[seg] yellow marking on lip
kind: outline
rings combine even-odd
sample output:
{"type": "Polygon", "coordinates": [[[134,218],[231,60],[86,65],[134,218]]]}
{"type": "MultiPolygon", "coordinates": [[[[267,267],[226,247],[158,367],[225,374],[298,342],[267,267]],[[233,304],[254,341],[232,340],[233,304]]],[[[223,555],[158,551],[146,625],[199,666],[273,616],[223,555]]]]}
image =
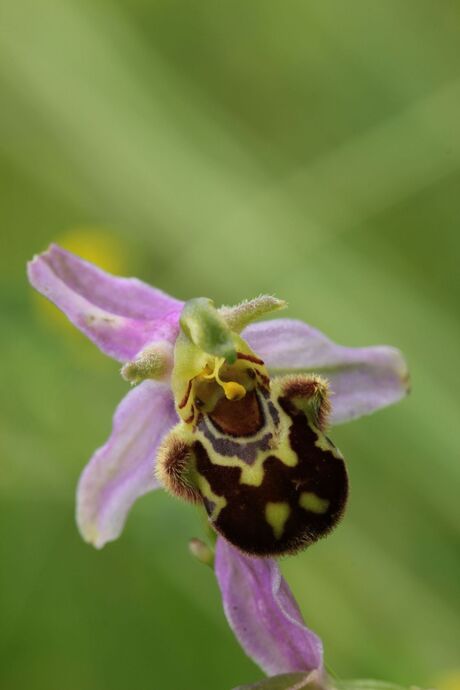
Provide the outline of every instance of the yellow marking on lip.
{"type": "Polygon", "coordinates": [[[239,482],[246,485],[258,487],[262,484],[265,474],[265,468],[262,466],[269,455],[273,454],[272,451],[257,451],[256,460],[250,465],[240,458],[235,456],[223,456],[215,451],[210,441],[205,436],[200,434],[200,440],[207,451],[209,457],[212,464],[224,467],[238,467],[241,471],[239,482]]]}
{"type": "Polygon", "coordinates": [[[225,497],[219,496],[213,492],[211,486],[206,478],[198,472],[195,472],[194,480],[199,489],[199,490],[203,497],[214,504],[214,508],[211,512],[210,518],[214,521],[217,519],[222,509],[227,505],[227,501],[225,497]]]}
{"type": "Polygon", "coordinates": [[[310,512],[318,514],[324,514],[328,509],[331,502],[327,499],[323,499],[318,496],[312,492],[303,492],[300,496],[299,501],[299,505],[304,509],[310,512]]]}
{"type": "MultiPolygon", "coordinates": [[[[317,447],[326,452],[331,454],[335,457],[339,459],[343,459],[343,457],[339,450],[330,442],[324,434],[318,433],[318,437],[315,443],[316,447],[317,447]]],[[[328,459],[325,455],[324,460],[328,459]]]]}
{"type": "Polygon", "coordinates": [[[282,502],[267,502],[265,509],[265,518],[272,528],[276,539],[280,539],[283,535],[285,524],[291,512],[291,509],[288,503],[282,502]]]}
{"type": "Polygon", "coordinates": [[[266,453],[261,451],[260,455],[261,461],[259,458],[252,466],[247,464],[239,459],[237,459],[238,465],[241,469],[240,483],[257,487],[261,485],[265,475],[265,471],[263,467],[263,462],[265,459],[266,453]]]}
{"type": "MultiPolygon", "coordinates": [[[[289,435],[292,422],[276,401],[271,400],[276,406],[280,419],[280,428],[276,429],[271,422],[262,428],[254,438],[256,442],[269,430],[273,435],[269,450],[258,450],[255,461],[250,465],[235,455],[223,456],[216,452],[211,442],[202,431],[198,429],[194,431],[194,438],[199,439],[205,448],[212,463],[223,467],[237,467],[241,469],[240,483],[251,486],[261,486],[265,475],[264,463],[266,459],[273,455],[282,463],[288,467],[295,467],[299,462],[299,458],[290,445],[289,435]]],[[[265,403],[263,402],[265,418],[270,419],[265,403]]],[[[225,438],[225,434],[215,434],[219,438],[225,438]]]]}

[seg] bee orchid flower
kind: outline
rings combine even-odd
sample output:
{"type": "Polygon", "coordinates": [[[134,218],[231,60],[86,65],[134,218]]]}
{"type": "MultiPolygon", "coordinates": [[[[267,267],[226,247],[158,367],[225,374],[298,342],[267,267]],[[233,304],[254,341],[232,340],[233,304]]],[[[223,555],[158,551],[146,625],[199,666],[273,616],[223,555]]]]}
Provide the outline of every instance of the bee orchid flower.
{"type": "Polygon", "coordinates": [[[329,532],[341,518],[347,499],[347,474],[342,456],[327,434],[327,427],[357,418],[399,401],[409,389],[406,364],[399,350],[385,346],[351,348],[338,345],[302,321],[282,318],[253,323],[257,319],[286,305],[272,296],[262,296],[233,307],[216,308],[209,299],[200,298],[182,302],[134,278],[115,277],[54,244],[28,264],[28,276],[33,287],[54,303],[102,352],[122,363],[121,375],[133,385],[116,410],[109,440],[94,453],[82,474],[77,489],[77,524],[84,539],[99,548],[120,535],[132,504],[142,495],[160,487],[183,499],[204,506],[213,529],[219,534],[216,546],[216,572],[227,618],[242,646],[269,676],[296,672],[322,674],[322,643],[304,624],[296,604],[272,557],[299,551],[329,532]]]}

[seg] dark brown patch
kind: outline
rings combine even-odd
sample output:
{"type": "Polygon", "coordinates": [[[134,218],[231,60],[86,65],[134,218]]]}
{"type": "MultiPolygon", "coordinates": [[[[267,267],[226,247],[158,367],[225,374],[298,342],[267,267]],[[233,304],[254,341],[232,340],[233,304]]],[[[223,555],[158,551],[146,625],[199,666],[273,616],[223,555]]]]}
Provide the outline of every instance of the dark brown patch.
{"type": "Polygon", "coordinates": [[[287,467],[276,455],[276,451],[265,460],[263,482],[258,488],[240,483],[241,470],[237,467],[225,467],[212,463],[201,443],[194,444],[197,469],[208,481],[214,493],[227,499],[227,503],[213,524],[216,530],[242,551],[260,556],[277,555],[295,552],[306,547],[330,532],[341,518],[346,502],[348,490],[347,472],[343,460],[334,456],[332,452],[322,450],[315,445],[318,437],[310,427],[304,413],[297,411],[287,399],[281,399],[280,404],[292,420],[290,435],[291,446],[298,456],[299,462],[296,467],[287,467]],[[266,502],[287,502],[291,510],[280,539],[275,538],[272,528],[265,519],[266,502]],[[319,498],[329,500],[329,509],[323,514],[317,514],[299,507],[300,494],[305,491],[314,492],[319,498]]]}
{"type": "Polygon", "coordinates": [[[237,354],[237,358],[240,359],[252,362],[253,363],[260,365],[264,365],[264,361],[257,357],[253,355],[238,352],[237,354]]]}
{"type": "Polygon", "coordinates": [[[187,389],[185,394],[178,406],[179,409],[183,409],[186,405],[188,401],[190,394],[192,386],[192,381],[191,379],[188,383],[187,389]]]}
{"type": "Polygon", "coordinates": [[[275,405],[270,400],[268,403],[268,410],[275,426],[278,427],[280,422],[280,417],[275,405]]]}
{"type": "Polygon", "coordinates": [[[256,373],[259,379],[262,383],[264,387],[268,390],[270,386],[270,381],[269,377],[266,376],[257,370],[256,369],[256,373]]]}
{"type": "Polygon", "coordinates": [[[208,415],[214,425],[221,433],[235,437],[242,437],[251,436],[257,433],[262,427],[264,423],[264,416],[255,390],[247,392],[241,400],[231,401],[224,397],[220,398],[212,413],[208,415]]]}
{"type": "Polygon", "coordinates": [[[188,418],[183,421],[187,424],[190,423],[194,420],[195,412],[193,404],[191,408],[191,413],[188,418]]]}

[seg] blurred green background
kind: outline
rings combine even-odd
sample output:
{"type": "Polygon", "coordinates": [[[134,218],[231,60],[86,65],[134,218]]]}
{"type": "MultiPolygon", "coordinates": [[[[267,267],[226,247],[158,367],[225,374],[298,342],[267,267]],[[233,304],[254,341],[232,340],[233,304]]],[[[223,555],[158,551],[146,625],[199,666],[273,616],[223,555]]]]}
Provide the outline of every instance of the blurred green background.
{"type": "Polygon", "coordinates": [[[82,542],[74,524],[74,490],[81,467],[109,433],[113,409],[126,390],[116,363],[104,357],[26,285],[25,261],[53,240],[123,275],[135,274],[183,299],[205,294],[224,304],[269,291],[290,301],[288,316],[304,319],[346,345],[390,343],[405,351],[412,371],[413,395],[397,406],[333,432],[349,463],[353,492],[347,518],[331,537],[282,565],[309,624],[323,637],[328,665],[341,677],[371,677],[443,688],[459,686],[459,404],[460,36],[460,4],[455,0],[285,0],[206,1],[167,0],[0,0],[0,123],[1,305],[2,311],[0,415],[0,688],[7,690],[205,690],[227,690],[262,674],[241,652],[225,622],[212,572],[187,555],[187,540],[203,532],[194,510],[160,493],[147,495],[135,506],[122,538],[99,553],[82,542]]]}

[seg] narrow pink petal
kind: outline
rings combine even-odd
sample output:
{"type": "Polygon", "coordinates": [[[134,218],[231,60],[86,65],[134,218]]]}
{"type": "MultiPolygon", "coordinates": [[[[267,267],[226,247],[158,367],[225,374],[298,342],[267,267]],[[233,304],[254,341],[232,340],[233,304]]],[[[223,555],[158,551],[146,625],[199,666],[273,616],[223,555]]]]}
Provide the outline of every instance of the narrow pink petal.
{"type": "Polygon", "coordinates": [[[114,415],[112,432],[106,444],[97,450],[82,473],[77,490],[77,523],[84,539],[99,548],[109,541],[116,539],[122,531],[129,510],[138,497],[156,488],[158,483],[154,476],[156,450],[163,437],[178,420],[174,407],[172,395],[169,386],[148,379],[129,392],[121,402],[114,415]]]}
{"type": "Polygon", "coordinates": [[[407,394],[409,386],[408,368],[402,354],[396,348],[385,346],[378,346],[359,348],[350,348],[335,344],[319,331],[300,321],[285,318],[251,325],[242,334],[252,349],[262,358],[273,373],[283,374],[293,372],[314,372],[324,375],[330,383],[332,409],[331,422],[337,424],[365,415],[396,402],[407,394]]]}
{"type": "Polygon", "coordinates": [[[151,319],[164,318],[172,312],[180,312],[183,306],[182,302],[153,287],[135,278],[116,277],[102,270],[93,264],[56,245],[52,244],[47,251],[41,255],[56,275],[72,290],[100,308],[109,312],[130,318],[147,320],[151,319]]]}
{"type": "Polygon", "coordinates": [[[28,265],[28,274],[31,284],[63,311],[72,323],[84,333],[105,353],[120,361],[132,359],[145,345],[160,340],[173,342],[177,336],[179,316],[183,303],[133,278],[121,278],[113,276],[55,245],[51,245],[47,251],[33,259],[28,265]]]}
{"type": "Polygon", "coordinates": [[[321,640],[305,626],[297,604],[286,582],[280,573],[277,563],[272,559],[260,559],[244,555],[219,536],[216,547],[215,573],[221,590],[224,609],[229,624],[244,650],[261,668],[268,675],[274,675],[294,672],[322,670],[323,656],[321,640]]]}

